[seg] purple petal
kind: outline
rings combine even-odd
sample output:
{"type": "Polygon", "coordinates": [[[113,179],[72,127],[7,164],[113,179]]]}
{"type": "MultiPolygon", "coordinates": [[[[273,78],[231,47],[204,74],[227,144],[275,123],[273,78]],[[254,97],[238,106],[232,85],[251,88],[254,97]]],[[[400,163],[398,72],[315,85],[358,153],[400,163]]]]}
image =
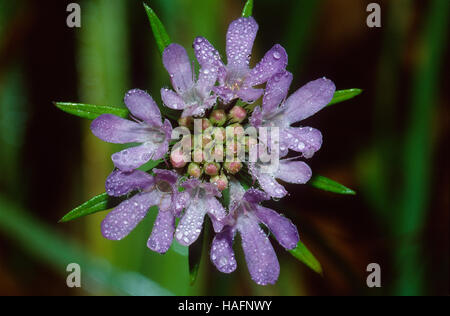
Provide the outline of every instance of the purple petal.
{"type": "Polygon", "coordinates": [[[131,90],[125,95],[124,102],[131,113],[135,117],[145,122],[151,126],[161,126],[161,114],[159,109],[157,105],[151,96],[147,92],[137,89],[133,89],[135,90],[131,90]]]}
{"type": "Polygon", "coordinates": [[[197,88],[201,94],[205,97],[209,96],[213,87],[215,84],[217,80],[218,72],[218,67],[214,65],[203,65],[199,72],[199,76],[197,82],[197,88]]]}
{"type": "Polygon", "coordinates": [[[181,110],[186,108],[187,106],[184,101],[178,94],[171,90],[166,88],[162,88],[161,91],[161,97],[164,104],[166,106],[172,109],[177,110],[181,110]]]}
{"type": "Polygon", "coordinates": [[[188,190],[192,190],[196,188],[201,185],[202,182],[199,180],[195,178],[191,178],[185,181],[181,184],[182,187],[188,190]]]}
{"type": "Polygon", "coordinates": [[[255,204],[271,199],[270,198],[266,193],[256,189],[250,189],[245,192],[243,199],[250,203],[255,204]]]}
{"type": "Polygon", "coordinates": [[[201,67],[210,67],[211,64],[219,69],[224,68],[224,65],[217,50],[213,47],[207,39],[203,37],[197,37],[194,41],[193,45],[195,54],[198,61],[201,67]]]}
{"type": "Polygon", "coordinates": [[[131,143],[135,142],[140,143],[147,141],[149,137],[148,132],[145,125],[141,124],[109,114],[103,114],[95,119],[90,126],[92,133],[97,137],[106,142],[120,144],[131,143]]]}
{"type": "Polygon", "coordinates": [[[267,52],[263,58],[250,72],[245,80],[244,85],[250,87],[258,85],[266,82],[273,76],[278,73],[286,69],[288,59],[287,54],[284,48],[280,45],[276,44],[267,52]]]}
{"type": "Polygon", "coordinates": [[[147,193],[140,193],[123,202],[106,216],[101,225],[101,230],[104,237],[111,240],[120,240],[127,236],[146,215],[150,207],[154,205],[157,199],[154,192],[149,192],[147,193]]]}
{"type": "Polygon", "coordinates": [[[279,164],[279,168],[274,177],[289,183],[300,184],[307,183],[310,179],[312,175],[312,172],[309,166],[305,162],[299,161],[288,161],[280,160],[279,164]]]}
{"type": "Polygon", "coordinates": [[[264,232],[260,227],[258,221],[254,218],[250,218],[242,215],[238,220],[237,228],[241,234],[242,244],[247,264],[251,277],[256,283],[260,285],[275,284],[278,278],[280,270],[279,263],[274,250],[268,238],[264,232]]]}
{"type": "Polygon", "coordinates": [[[322,78],[308,83],[299,89],[287,99],[285,103],[286,119],[290,124],[306,119],[322,109],[330,102],[333,97],[335,90],[335,86],[333,82],[325,78],[322,78]]]}
{"type": "Polygon", "coordinates": [[[286,97],[288,93],[289,88],[293,78],[292,74],[288,71],[284,71],[275,75],[268,80],[263,98],[262,107],[264,115],[271,114],[282,102],[286,97]]]}
{"type": "Polygon", "coordinates": [[[239,182],[239,181],[233,178],[232,179],[229,186],[230,188],[230,205],[229,209],[231,210],[232,209],[236,206],[241,203],[246,191],[245,190],[239,182]]]}
{"type": "Polygon", "coordinates": [[[152,170],[155,175],[155,180],[158,181],[165,181],[172,185],[175,185],[179,177],[177,173],[173,171],[169,170],[161,169],[154,169],[152,170]]]}
{"type": "Polygon", "coordinates": [[[204,202],[200,197],[195,199],[191,200],[185,211],[185,212],[178,225],[176,231],[175,235],[178,242],[184,246],[188,246],[195,242],[198,238],[201,232],[203,224],[204,217],[208,210],[204,202]]]}
{"type": "Polygon", "coordinates": [[[252,116],[250,118],[250,122],[253,127],[257,128],[261,126],[263,121],[263,117],[261,108],[262,107],[258,106],[253,110],[252,116]]]}
{"type": "Polygon", "coordinates": [[[322,143],[322,135],[320,131],[316,129],[308,127],[303,127],[299,128],[285,128],[280,131],[280,152],[285,154],[280,155],[284,157],[288,149],[298,152],[302,153],[304,157],[308,159],[312,157],[316,151],[320,150],[322,143]]]}
{"type": "Polygon", "coordinates": [[[288,250],[294,249],[297,245],[299,241],[299,236],[298,231],[295,225],[287,218],[270,209],[261,206],[257,206],[255,213],[259,220],[267,226],[274,235],[280,244],[281,245],[288,250]]]}
{"type": "Polygon", "coordinates": [[[118,197],[129,193],[135,190],[141,189],[145,189],[149,187],[154,184],[154,178],[147,173],[139,170],[135,170],[130,172],[123,172],[116,170],[111,173],[108,177],[105,184],[106,192],[109,195],[118,197]]]}
{"type": "Polygon", "coordinates": [[[211,248],[210,255],[211,260],[220,272],[226,273],[230,273],[236,270],[237,265],[234,253],[232,246],[235,233],[233,229],[227,228],[222,232],[216,235],[213,240],[211,248]]]}
{"type": "Polygon", "coordinates": [[[169,74],[174,88],[178,93],[182,93],[190,89],[193,85],[193,76],[192,72],[191,63],[187,54],[186,50],[181,46],[177,44],[171,44],[164,50],[162,58],[164,66],[169,74]]]}
{"type": "Polygon", "coordinates": [[[226,44],[227,64],[235,68],[248,68],[248,66],[253,45],[258,29],[258,25],[252,17],[246,18],[242,17],[233,21],[228,28],[226,44]]]}
{"type": "Polygon", "coordinates": [[[226,86],[215,86],[214,88],[213,86],[213,90],[219,97],[223,102],[224,104],[228,104],[237,97],[234,91],[228,87],[226,86]]]}
{"type": "Polygon", "coordinates": [[[219,232],[223,229],[223,225],[222,220],[227,216],[226,211],[225,209],[219,201],[214,197],[210,197],[207,199],[205,199],[206,208],[211,219],[213,226],[215,232],[219,232]]]}
{"type": "Polygon", "coordinates": [[[276,181],[273,174],[265,173],[261,172],[256,164],[249,164],[249,170],[252,176],[257,179],[262,189],[272,197],[277,198],[283,198],[288,193],[284,187],[276,181]]]}
{"type": "MultiPolygon", "coordinates": [[[[160,145],[148,142],[139,146],[133,147],[128,148],[121,151],[112,155],[111,158],[115,166],[122,171],[128,172],[141,166],[146,163],[154,157],[157,152],[158,146],[160,145]]],[[[154,160],[161,159],[159,158],[154,158],[154,160]]]]}
{"type": "Polygon", "coordinates": [[[175,192],[173,195],[173,212],[177,218],[178,217],[179,217],[182,211],[186,206],[187,205],[190,198],[190,196],[189,192],[185,191],[183,192],[175,192]]]}
{"type": "Polygon", "coordinates": [[[162,211],[160,210],[154,224],[152,232],[150,237],[147,243],[148,248],[156,252],[161,253],[166,253],[169,249],[172,243],[175,229],[175,218],[171,211],[162,211]]]}
{"type": "Polygon", "coordinates": [[[247,103],[252,103],[254,102],[262,96],[264,92],[264,89],[256,89],[249,87],[245,87],[240,89],[236,92],[236,93],[239,98],[243,101],[247,103]]]}

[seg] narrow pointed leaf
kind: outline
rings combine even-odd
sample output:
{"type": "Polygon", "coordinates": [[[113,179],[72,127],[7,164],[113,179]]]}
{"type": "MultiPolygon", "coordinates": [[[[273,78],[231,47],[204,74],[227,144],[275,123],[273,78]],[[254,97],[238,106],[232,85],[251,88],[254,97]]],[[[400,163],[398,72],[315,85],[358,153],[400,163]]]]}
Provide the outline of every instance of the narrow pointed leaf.
{"type": "Polygon", "coordinates": [[[300,241],[297,246],[297,247],[289,251],[295,258],[302,262],[315,272],[321,275],[323,275],[323,271],[320,263],[309,250],[304,244],[300,241]]]}
{"type": "MultiPolygon", "coordinates": [[[[110,209],[116,206],[121,202],[130,196],[116,197],[110,197],[107,193],[103,193],[92,198],[81,205],[75,208],[64,216],[59,222],[66,222],[102,211],[110,209]]],[[[150,171],[154,168],[161,164],[165,160],[162,159],[154,161],[150,161],[138,169],[145,171],[150,171]]]]}
{"type": "Polygon", "coordinates": [[[80,117],[92,120],[103,114],[112,114],[124,118],[128,117],[129,112],[126,108],[122,108],[111,106],[96,105],[76,103],[62,102],[54,102],[54,105],[63,111],[70,114],[80,117]]]}
{"type": "Polygon", "coordinates": [[[59,222],[66,222],[71,221],[75,219],[89,215],[112,208],[116,206],[125,199],[121,198],[110,197],[107,193],[103,193],[96,196],[79,206],[74,209],[65,215],[59,222]]]}
{"type": "Polygon", "coordinates": [[[314,175],[308,183],[310,185],[313,187],[326,191],[340,194],[349,195],[356,195],[356,192],[335,181],[320,175],[314,175]]]}
{"type": "Polygon", "coordinates": [[[340,90],[336,91],[332,99],[328,105],[329,106],[338,103],[348,100],[357,96],[363,92],[363,90],[359,89],[350,89],[346,90],[340,90]]]}
{"type": "Polygon", "coordinates": [[[254,1],[252,0],[248,0],[245,5],[243,9],[242,16],[243,17],[250,17],[252,16],[254,1]]]}
{"type": "Polygon", "coordinates": [[[339,183],[335,181],[319,175],[315,175],[309,180],[308,184],[313,187],[322,190],[335,193],[342,194],[352,195],[356,195],[356,192],[339,183]]]}
{"type": "Polygon", "coordinates": [[[169,35],[168,35],[164,26],[158,17],[155,13],[148,5],[144,3],[144,7],[146,11],[155,39],[156,43],[161,54],[162,54],[164,50],[171,42],[169,35]]]}

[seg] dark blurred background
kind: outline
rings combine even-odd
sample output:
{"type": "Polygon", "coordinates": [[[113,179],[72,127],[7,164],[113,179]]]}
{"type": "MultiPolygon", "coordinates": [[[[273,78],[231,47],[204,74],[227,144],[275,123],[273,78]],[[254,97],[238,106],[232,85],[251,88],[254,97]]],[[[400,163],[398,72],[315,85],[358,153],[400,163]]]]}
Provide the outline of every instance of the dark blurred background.
{"type": "MultiPolygon", "coordinates": [[[[68,28],[66,24],[68,1],[0,1],[0,295],[166,294],[190,295],[449,295],[449,170],[448,139],[449,129],[448,0],[329,0],[255,1],[254,16],[260,25],[252,60],[257,61],[275,43],[283,44],[289,55],[289,70],[295,74],[291,92],[311,80],[325,75],[334,81],[338,89],[362,88],[363,94],[349,101],[325,109],[304,124],[321,129],[324,137],[324,146],[309,162],[315,172],[340,182],[357,191],[357,196],[342,196],[317,190],[308,186],[289,186],[290,196],[270,205],[290,217],[298,227],[303,241],[322,263],[324,276],[317,275],[276,245],[282,271],[276,286],[260,287],[251,282],[239,245],[235,247],[240,258],[238,270],[229,276],[219,273],[204,255],[200,269],[200,278],[194,286],[189,285],[186,249],[176,245],[163,257],[145,248],[155,214],[149,215],[128,238],[118,243],[102,239],[99,226],[105,211],[62,225],[57,221],[71,209],[104,190],[104,180],[113,167],[109,156],[117,147],[103,143],[90,134],[89,121],[63,113],[52,105],[52,100],[122,106],[124,93],[131,88],[147,89],[159,101],[159,88],[169,84],[141,0],[80,0],[82,28],[68,28]],[[82,289],[66,287],[66,265],[72,262],[80,263],[82,271],[82,289]],[[382,28],[368,28],[366,7],[371,1],[381,4],[382,28]],[[382,288],[370,289],[366,285],[368,263],[378,263],[381,267],[382,288]]],[[[195,35],[205,36],[224,54],[226,26],[240,15],[244,0],[149,0],[148,4],[155,10],[167,28],[172,40],[185,46],[193,58],[191,45],[195,35]]]]}

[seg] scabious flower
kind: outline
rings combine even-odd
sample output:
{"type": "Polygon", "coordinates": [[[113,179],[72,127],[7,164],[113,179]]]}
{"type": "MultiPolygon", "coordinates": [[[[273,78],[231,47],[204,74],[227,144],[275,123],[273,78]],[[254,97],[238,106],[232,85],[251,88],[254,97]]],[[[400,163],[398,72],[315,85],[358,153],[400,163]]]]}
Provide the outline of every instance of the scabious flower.
{"type": "Polygon", "coordinates": [[[105,185],[107,194],[111,196],[121,196],[126,195],[134,191],[138,193],[124,201],[106,216],[101,225],[102,233],[105,238],[112,240],[120,240],[127,236],[144,218],[152,206],[158,206],[159,210],[151,235],[148,241],[147,246],[152,250],[161,253],[167,252],[172,242],[175,229],[175,218],[179,216],[186,202],[183,195],[178,190],[178,183],[179,177],[177,173],[167,170],[153,169],[154,176],[140,170],[136,170],[129,172],[113,171],[107,179],[105,185]]]}
{"type": "Polygon", "coordinates": [[[273,284],[277,281],[280,270],[278,259],[266,233],[259,225],[264,224],[271,232],[282,246],[288,250],[295,248],[299,240],[298,230],[290,220],[274,211],[260,205],[261,202],[270,199],[264,192],[254,189],[245,190],[236,180],[232,180],[230,187],[230,193],[231,199],[229,215],[224,221],[226,224],[222,231],[216,235],[212,243],[210,254],[211,260],[218,270],[224,273],[231,273],[236,269],[237,265],[233,249],[233,242],[236,232],[239,232],[242,242],[242,246],[249,271],[252,278],[256,283],[262,285],[273,284]]]}
{"type": "Polygon", "coordinates": [[[91,129],[94,135],[106,142],[119,144],[134,143],[140,143],[140,146],[128,148],[112,155],[112,161],[117,168],[123,171],[131,171],[141,166],[150,160],[157,160],[163,158],[168,151],[169,141],[171,137],[172,127],[169,120],[162,121],[160,110],[151,96],[144,91],[135,89],[128,92],[124,98],[124,102],[130,111],[134,121],[129,120],[110,114],[104,114],[95,119],[91,125],[91,129]]]}
{"type": "Polygon", "coordinates": [[[182,183],[182,187],[185,189],[182,200],[186,201],[185,205],[185,211],[177,227],[175,234],[177,241],[183,245],[188,246],[197,240],[201,232],[205,215],[208,214],[212,222],[213,226],[215,232],[220,232],[223,227],[222,221],[226,215],[226,210],[216,198],[222,196],[216,185],[209,183],[202,182],[197,179],[189,179],[182,183]]]}
{"type": "Polygon", "coordinates": [[[109,240],[122,240],[144,219],[151,206],[158,206],[158,214],[146,246],[160,254],[168,251],[174,238],[182,245],[190,246],[199,238],[207,214],[211,221],[215,235],[211,246],[210,259],[220,272],[231,273],[237,266],[232,244],[237,232],[240,236],[247,265],[252,279],[260,285],[275,284],[281,268],[264,225],[286,250],[294,249],[300,240],[297,228],[290,220],[274,211],[261,205],[265,200],[284,197],[288,192],[277,180],[298,184],[307,183],[313,173],[305,162],[286,157],[290,150],[300,153],[303,158],[311,158],[322,145],[321,131],[308,127],[298,127],[293,125],[314,114],[328,104],[334,95],[335,87],[331,81],[324,78],[313,81],[302,87],[286,99],[293,75],[286,71],[288,57],[285,49],[276,43],[253,69],[249,67],[252,48],[259,26],[252,17],[243,17],[231,22],[226,37],[227,65],[223,62],[217,50],[204,37],[197,37],[192,45],[200,67],[197,77],[185,49],[177,44],[169,44],[163,52],[162,60],[171,80],[173,90],[166,88],[160,89],[164,105],[172,109],[182,111],[177,121],[185,133],[194,130],[195,136],[183,133],[179,144],[169,144],[172,135],[172,125],[168,119],[162,120],[160,110],[150,95],[141,90],[130,90],[123,99],[131,114],[129,120],[110,114],[100,115],[91,125],[92,133],[106,142],[123,144],[136,143],[141,145],[128,148],[112,155],[115,169],[107,179],[105,187],[108,195],[127,198],[106,216],[101,225],[102,235],[109,240]],[[279,129],[279,149],[271,147],[272,142],[261,142],[257,134],[243,131],[250,125],[256,128],[279,129]],[[254,147],[276,153],[277,161],[263,162],[262,159],[246,162],[239,153],[248,154],[249,161],[254,147]],[[170,148],[172,154],[164,167],[146,172],[136,169],[150,160],[157,160],[165,157],[170,148]],[[231,200],[227,210],[219,199],[223,192],[228,192],[231,200]],[[262,106],[249,106],[262,96],[262,106]],[[245,189],[237,179],[246,183],[250,188],[245,189]],[[251,184],[250,175],[258,181],[251,184]],[[205,134],[198,136],[196,130],[205,134]],[[194,117],[202,120],[194,122],[194,117]]]}
{"type": "Polygon", "coordinates": [[[258,25],[253,17],[246,18],[242,17],[230,23],[226,38],[226,44],[227,66],[223,63],[218,52],[207,39],[200,37],[196,38],[193,45],[198,62],[203,68],[214,64],[218,69],[218,79],[219,85],[213,88],[223,102],[227,104],[235,99],[239,98],[245,102],[251,103],[259,98],[263,93],[263,89],[255,89],[253,87],[264,83],[275,74],[286,68],[287,62],[287,54],[283,47],[277,44],[272,47],[265,55],[261,61],[252,69],[249,68],[249,64],[253,45],[258,29],[258,25]]]}
{"type": "Polygon", "coordinates": [[[211,95],[212,89],[216,82],[218,69],[214,64],[203,64],[199,72],[198,80],[195,82],[190,60],[185,49],[181,46],[177,44],[171,44],[163,51],[163,63],[170,76],[175,91],[165,88],[161,89],[161,96],[164,103],[167,107],[177,110],[183,110],[181,117],[198,116],[203,116],[206,110],[214,106],[217,98],[215,95],[211,95]]]}
{"type": "MultiPolygon", "coordinates": [[[[309,117],[319,111],[331,101],[335,91],[335,84],[326,78],[322,78],[308,83],[286,99],[292,79],[292,74],[284,70],[272,77],[267,83],[261,107],[256,107],[250,119],[251,124],[255,127],[279,127],[279,151],[280,157],[286,156],[290,150],[301,153],[304,158],[311,158],[320,148],[322,144],[322,135],[319,130],[309,127],[292,127],[292,125],[309,117]]],[[[286,182],[299,184],[308,182],[312,174],[311,170],[305,162],[286,160],[279,161],[279,168],[268,172],[260,172],[264,164],[254,163],[249,164],[250,172],[264,190],[274,198],[283,198],[287,193],[284,187],[274,179],[280,179],[286,182]]]]}

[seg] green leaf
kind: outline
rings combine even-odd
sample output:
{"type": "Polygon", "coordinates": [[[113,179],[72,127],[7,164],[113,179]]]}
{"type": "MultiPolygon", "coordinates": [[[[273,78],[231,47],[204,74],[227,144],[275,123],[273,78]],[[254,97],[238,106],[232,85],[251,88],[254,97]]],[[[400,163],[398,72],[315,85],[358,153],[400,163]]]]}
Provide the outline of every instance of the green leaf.
{"type": "Polygon", "coordinates": [[[171,42],[170,38],[168,35],[164,26],[158,17],[152,9],[145,3],[143,3],[145,9],[156,41],[159,50],[161,54],[162,54],[164,50],[171,42]]]}
{"type": "Polygon", "coordinates": [[[92,120],[103,114],[112,114],[124,118],[128,117],[129,112],[126,108],[122,108],[111,106],[106,106],[86,104],[75,103],[63,102],[54,102],[54,105],[63,111],[73,115],[92,120]]]}
{"type": "Polygon", "coordinates": [[[308,183],[311,186],[322,190],[340,194],[351,195],[356,195],[356,192],[335,181],[320,175],[314,175],[308,183]]]}
{"type": "Polygon", "coordinates": [[[302,262],[318,274],[323,275],[323,271],[320,263],[308,249],[302,242],[297,243],[297,247],[289,251],[293,256],[302,262]]]}
{"type": "Polygon", "coordinates": [[[336,91],[332,99],[328,105],[328,106],[345,101],[355,97],[363,92],[363,90],[359,89],[349,89],[347,90],[340,90],[336,91]]]}
{"type": "MultiPolygon", "coordinates": [[[[110,197],[107,193],[103,193],[96,196],[79,206],[74,209],[65,215],[59,222],[68,222],[78,218],[93,214],[102,211],[110,209],[116,206],[128,197],[110,197]]],[[[152,160],[147,163],[138,169],[145,171],[150,171],[164,161],[163,158],[155,161],[152,160]]]]}
{"type": "Polygon", "coordinates": [[[112,208],[118,205],[124,198],[118,198],[110,197],[107,193],[103,193],[96,196],[79,206],[74,209],[65,215],[59,222],[67,222],[82,217],[102,211],[112,208]]]}
{"type": "Polygon", "coordinates": [[[253,8],[254,2],[253,0],[247,0],[247,1],[243,9],[242,13],[242,17],[251,17],[252,15],[253,8]]]}
{"type": "Polygon", "coordinates": [[[221,200],[222,203],[225,208],[229,208],[228,207],[230,203],[230,189],[229,187],[222,191],[222,195],[221,200]]]}
{"type": "MultiPolygon", "coordinates": [[[[196,242],[189,246],[188,257],[189,266],[189,270],[190,286],[194,285],[197,279],[199,269],[202,255],[203,249],[205,230],[207,229],[206,224],[196,242]]],[[[205,225],[206,223],[208,221],[205,221],[205,225]]]]}

